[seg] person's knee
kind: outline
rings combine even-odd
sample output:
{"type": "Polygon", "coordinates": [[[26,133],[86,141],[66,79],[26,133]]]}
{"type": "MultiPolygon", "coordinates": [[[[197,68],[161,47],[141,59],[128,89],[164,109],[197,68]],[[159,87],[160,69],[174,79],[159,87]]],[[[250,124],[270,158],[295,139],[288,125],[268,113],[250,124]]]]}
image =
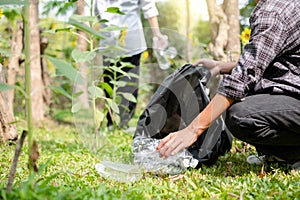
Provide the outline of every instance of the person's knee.
{"type": "Polygon", "coordinates": [[[262,138],[261,138],[264,134],[264,133],[269,131],[269,129],[265,123],[262,120],[250,115],[244,114],[243,113],[243,106],[235,106],[235,105],[229,109],[228,110],[226,114],[226,117],[225,122],[227,127],[234,137],[235,137],[243,141],[251,144],[255,144],[259,143],[262,138]]]}
{"type": "Polygon", "coordinates": [[[245,111],[242,105],[240,104],[234,104],[227,110],[226,114],[225,123],[227,127],[234,137],[244,141],[248,141],[252,136],[253,132],[250,130],[253,128],[249,122],[250,119],[245,116],[245,111]]]}

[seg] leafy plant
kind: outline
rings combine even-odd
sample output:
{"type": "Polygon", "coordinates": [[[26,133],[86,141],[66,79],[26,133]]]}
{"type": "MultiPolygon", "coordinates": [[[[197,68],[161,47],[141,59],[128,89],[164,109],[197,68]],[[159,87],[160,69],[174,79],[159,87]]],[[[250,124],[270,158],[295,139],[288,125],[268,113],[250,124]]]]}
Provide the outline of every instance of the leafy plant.
{"type": "MultiPolygon", "coordinates": [[[[126,34],[124,31],[124,27],[119,27],[111,25],[104,28],[99,31],[94,28],[100,25],[99,24],[108,22],[105,20],[99,20],[97,16],[93,16],[91,10],[90,16],[72,15],[67,23],[67,27],[52,29],[45,32],[50,33],[67,32],[86,41],[88,45],[88,49],[84,51],[74,48],[71,53],[72,63],[63,60],[52,56],[47,56],[48,60],[56,67],[56,74],[67,78],[70,82],[79,85],[86,81],[88,82],[88,100],[91,107],[91,111],[87,110],[83,106],[82,102],[78,101],[78,97],[84,93],[84,91],[78,92],[72,95],[67,91],[59,86],[49,86],[53,91],[65,96],[69,99],[72,96],[73,105],[71,110],[74,114],[75,118],[80,118],[75,120],[87,121],[84,126],[89,126],[88,131],[89,132],[94,135],[93,140],[97,137],[99,130],[106,128],[107,124],[106,116],[110,115],[113,120],[114,126],[116,128],[120,121],[119,112],[119,104],[121,103],[121,99],[124,98],[135,103],[136,101],[135,97],[130,93],[118,92],[117,88],[125,86],[126,82],[119,80],[123,77],[131,77],[138,78],[133,74],[122,70],[123,68],[133,66],[128,63],[121,62],[119,58],[109,60],[110,66],[100,66],[94,63],[96,56],[100,48],[94,44],[105,38],[104,33],[108,33],[114,31],[122,31],[126,34]],[[87,68],[86,74],[83,74],[74,66],[79,63],[83,63],[87,68]],[[110,84],[103,82],[104,76],[109,79],[110,84]],[[104,75],[103,71],[107,71],[111,73],[111,75],[104,75]],[[95,71],[100,72],[97,77],[93,76],[95,71]],[[79,34],[78,30],[83,32],[86,34],[79,34]],[[94,121],[89,121],[91,116],[94,121]]],[[[111,7],[105,11],[115,14],[125,14],[115,7],[111,7]]],[[[120,46],[110,46],[107,51],[123,50],[120,46]]],[[[91,5],[93,5],[93,1],[91,0],[91,5]]]]}
{"type": "Polygon", "coordinates": [[[47,15],[52,12],[54,11],[52,10],[57,10],[57,14],[60,15],[66,15],[68,11],[73,10],[75,10],[75,4],[77,0],[70,0],[68,1],[47,1],[43,7],[43,11],[42,13],[43,15],[47,15]]]}

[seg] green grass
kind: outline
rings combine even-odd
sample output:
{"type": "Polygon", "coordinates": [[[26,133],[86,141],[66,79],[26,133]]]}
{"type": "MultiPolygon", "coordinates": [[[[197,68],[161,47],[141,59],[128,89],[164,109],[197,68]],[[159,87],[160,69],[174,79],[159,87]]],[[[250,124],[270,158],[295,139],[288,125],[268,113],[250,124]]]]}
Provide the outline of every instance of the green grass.
{"type": "Polygon", "coordinates": [[[291,171],[287,168],[274,165],[264,166],[251,166],[246,163],[246,158],[249,154],[254,153],[254,149],[238,141],[234,141],[233,148],[229,153],[221,157],[212,167],[203,167],[197,170],[191,169],[182,174],[175,176],[161,176],[145,173],[142,179],[136,182],[126,183],[118,182],[101,177],[94,169],[95,164],[107,158],[112,161],[131,162],[130,146],[132,135],[121,130],[107,131],[102,134],[103,138],[102,148],[98,148],[95,153],[84,146],[81,138],[74,126],[48,123],[41,128],[34,130],[34,136],[38,143],[40,155],[38,162],[40,169],[38,174],[28,179],[27,160],[27,144],[25,143],[18,165],[13,190],[10,194],[5,192],[9,172],[15,149],[15,145],[10,146],[6,144],[0,146],[1,155],[0,160],[0,199],[124,199],[300,199],[300,173],[291,171]]]}

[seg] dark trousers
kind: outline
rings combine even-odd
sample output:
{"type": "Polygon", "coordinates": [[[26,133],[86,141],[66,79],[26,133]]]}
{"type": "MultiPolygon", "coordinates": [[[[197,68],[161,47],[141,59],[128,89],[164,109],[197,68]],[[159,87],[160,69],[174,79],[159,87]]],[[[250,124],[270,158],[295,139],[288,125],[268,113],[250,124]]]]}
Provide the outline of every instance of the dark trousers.
{"type": "MultiPolygon", "coordinates": [[[[136,106],[136,103],[128,100],[121,95],[122,99],[119,105],[120,127],[125,127],[134,114],[136,106]]],[[[123,81],[127,83],[126,86],[117,88],[117,93],[128,93],[133,94],[133,95],[137,100],[138,92],[138,86],[139,82],[138,78],[130,77],[129,79],[127,76],[123,76],[116,81],[123,81]]],[[[122,68],[122,71],[139,75],[140,67],[140,60],[141,54],[137,54],[130,57],[121,58],[121,60],[117,63],[117,67],[120,67],[121,65],[120,62],[127,62],[127,63],[131,63],[135,67],[126,67],[122,68]]],[[[108,83],[113,89],[114,85],[111,82],[111,78],[104,76],[104,82],[108,83]]],[[[109,114],[107,117],[108,121],[108,125],[112,125],[112,120],[109,114]]],[[[107,70],[105,70],[102,74],[112,76],[111,72],[107,70]]],[[[104,61],[104,66],[112,65],[112,63],[108,63],[104,61]]],[[[118,76],[122,75],[119,73],[117,73],[117,77],[118,76]]]]}
{"type": "Polygon", "coordinates": [[[227,110],[226,117],[226,124],[228,128],[235,137],[250,144],[254,145],[259,153],[277,156],[291,163],[295,162],[300,160],[300,101],[299,99],[283,95],[258,94],[260,95],[257,95],[246,97],[243,101],[235,103],[227,110]]]}

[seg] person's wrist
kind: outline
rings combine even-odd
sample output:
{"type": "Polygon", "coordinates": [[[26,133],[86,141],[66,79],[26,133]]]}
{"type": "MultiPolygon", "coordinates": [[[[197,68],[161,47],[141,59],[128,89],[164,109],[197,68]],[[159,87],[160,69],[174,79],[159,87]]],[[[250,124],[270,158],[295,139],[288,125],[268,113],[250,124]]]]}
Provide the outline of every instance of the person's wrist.
{"type": "Polygon", "coordinates": [[[191,123],[190,126],[191,131],[198,137],[209,127],[201,125],[200,124],[192,123],[191,123]]]}
{"type": "Polygon", "coordinates": [[[159,32],[160,33],[155,33],[154,36],[155,37],[159,38],[161,41],[161,39],[165,39],[163,34],[159,32]]]}
{"type": "Polygon", "coordinates": [[[217,65],[213,67],[210,69],[211,76],[213,76],[213,77],[219,74],[220,74],[220,66],[217,65]]]}
{"type": "Polygon", "coordinates": [[[153,38],[154,37],[159,37],[159,38],[163,36],[161,33],[159,28],[157,27],[152,27],[153,38]]]}
{"type": "Polygon", "coordinates": [[[214,65],[215,71],[218,73],[216,74],[220,74],[222,69],[222,65],[221,62],[217,61],[215,61],[215,67],[214,65]]]}

